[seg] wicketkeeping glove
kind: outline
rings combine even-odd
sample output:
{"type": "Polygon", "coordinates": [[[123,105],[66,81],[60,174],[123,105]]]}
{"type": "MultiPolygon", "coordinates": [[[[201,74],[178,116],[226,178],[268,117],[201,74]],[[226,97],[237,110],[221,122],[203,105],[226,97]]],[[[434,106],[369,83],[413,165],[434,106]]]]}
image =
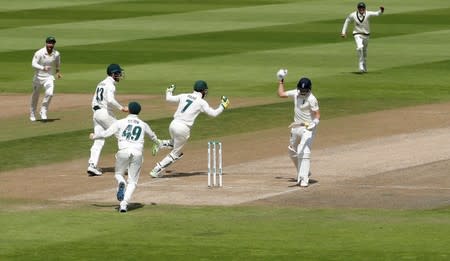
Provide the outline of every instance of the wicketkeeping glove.
{"type": "Polygon", "coordinates": [[[288,70],[286,69],[280,69],[277,73],[277,78],[279,81],[284,80],[284,79],[287,75],[288,74],[288,70]]]}
{"type": "Polygon", "coordinates": [[[176,88],[175,84],[172,84],[167,88],[166,92],[174,92],[174,91],[176,88]]]}
{"type": "Polygon", "coordinates": [[[162,141],[158,139],[157,141],[153,143],[152,148],[152,155],[154,156],[158,153],[160,146],[161,142],[162,141]]]}
{"type": "Polygon", "coordinates": [[[226,108],[228,107],[230,103],[229,99],[225,96],[222,96],[221,101],[221,105],[224,109],[228,109],[226,108]]]}

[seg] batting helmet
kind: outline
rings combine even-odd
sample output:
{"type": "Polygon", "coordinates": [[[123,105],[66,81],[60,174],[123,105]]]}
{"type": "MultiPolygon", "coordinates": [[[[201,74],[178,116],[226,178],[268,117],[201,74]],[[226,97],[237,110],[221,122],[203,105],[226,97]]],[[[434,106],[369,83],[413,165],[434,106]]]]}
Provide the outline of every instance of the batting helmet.
{"type": "Polygon", "coordinates": [[[366,9],[366,4],[363,2],[359,2],[357,5],[358,10],[359,8],[363,8],[366,9]]]}
{"type": "Polygon", "coordinates": [[[141,105],[137,102],[130,102],[128,105],[129,113],[132,114],[138,115],[140,113],[141,109],[141,105]]]}
{"type": "Polygon", "coordinates": [[[302,77],[299,81],[297,85],[297,89],[299,90],[301,95],[305,95],[309,93],[311,91],[312,87],[312,83],[310,79],[305,77],[302,77]]]}

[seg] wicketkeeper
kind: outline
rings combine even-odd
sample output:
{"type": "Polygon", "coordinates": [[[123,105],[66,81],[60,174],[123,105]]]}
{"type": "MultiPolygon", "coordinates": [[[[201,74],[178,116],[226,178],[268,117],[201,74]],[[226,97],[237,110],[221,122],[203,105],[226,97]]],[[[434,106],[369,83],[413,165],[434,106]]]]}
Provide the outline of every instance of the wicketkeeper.
{"type": "Polygon", "coordinates": [[[163,170],[182,157],[182,149],[187,142],[190,136],[190,132],[196,118],[202,112],[212,117],[216,117],[222,113],[229,105],[229,98],[222,96],[220,104],[218,108],[214,109],[210,107],[206,100],[204,99],[208,91],[208,87],[206,82],[202,80],[198,80],[194,84],[192,93],[173,95],[175,89],[175,85],[171,85],[166,91],[166,100],[170,102],[178,102],[178,107],[174,115],[174,118],[170,124],[169,131],[171,138],[170,140],[162,140],[155,144],[152,151],[155,156],[160,148],[172,148],[172,151],[156,165],[150,173],[151,177],[158,178],[163,176],[163,170]]]}

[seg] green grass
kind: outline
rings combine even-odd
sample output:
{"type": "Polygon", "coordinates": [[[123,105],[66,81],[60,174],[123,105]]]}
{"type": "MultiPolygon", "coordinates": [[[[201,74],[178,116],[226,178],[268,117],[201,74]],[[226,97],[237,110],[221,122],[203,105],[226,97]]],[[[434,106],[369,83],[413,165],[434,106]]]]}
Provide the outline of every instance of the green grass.
{"type": "Polygon", "coordinates": [[[426,260],[444,260],[450,257],[448,232],[450,232],[449,209],[422,211],[352,210],[317,210],[294,208],[252,207],[189,207],[167,206],[142,206],[124,215],[118,215],[109,205],[94,205],[89,207],[40,211],[0,212],[0,220],[4,226],[0,243],[7,250],[0,253],[1,260],[17,259],[36,260],[45,256],[45,260],[97,260],[116,259],[123,255],[129,260],[153,259],[164,260],[290,260],[301,257],[302,260],[399,260],[403,259],[426,260]]]}
{"type": "MultiPolygon", "coordinates": [[[[322,120],[380,110],[430,103],[449,102],[450,34],[450,2],[440,0],[430,0],[425,4],[420,0],[395,0],[387,2],[385,15],[373,19],[368,61],[369,74],[355,75],[356,63],[353,38],[342,40],[339,36],[345,16],[354,9],[355,1],[307,0],[195,0],[157,1],[79,0],[75,1],[23,0],[0,5],[0,93],[29,94],[32,74],[31,61],[33,52],[42,46],[46,35],[57,36],[57,48],[62,54],[64,79],[56,82],[56,93],[92,93],[97,83],[105,77],[105,68],[110,63],[118,62],[126,69],[126,77],[118,89],[118,96],[125,94],[162,94],[167,84],[176,83],[180,92],[190,91],[193,82],[198,79],[205,79],[210,86],[209,98],[228,95],[232,103],[235,98],[270,98],[276,96],[275,72],[282,67],[289,68],[287,86],[293,87],[300,76],[309,76],[313,82],[313,90],[320,103],[322,120]]],[[[18,210],[26,203],[2,198],[0,214],[2,237],[0,241],[0,260],[93,260],[114,259],[201,260],[295,260],[299,259],[330,260],[449,260],[449,208],[425,211],[343,210],[313,210],[300,208],[144,206],[119,216],[112,205],[98,205],[62,208],[52,202],[30,202],[30,211],[18,210]]],[[[92,121],[87,103],[85,119],[76,111],[53,112],[61,119],[54,122],[30,124],[24,115],[3,119],[0,134],[0,171],[10,170],[88,157],[90,143],[85,122],[92,121]]],[[[292,120],[292,102],[280,98],[280,102],[242,108],[234,107],[217,118],[199,117],[192,132],[193,141],[286,126],[292,120]]],[[[146,119],[160,136],[166,136],[170,118],[165,117],[146,119]]],[[[117,149],[115,140],[109,139],[103,153],[111,153],[117,149]]],[[[368,10],[375,10],[378,4],[370,3],[368,10]]]]}

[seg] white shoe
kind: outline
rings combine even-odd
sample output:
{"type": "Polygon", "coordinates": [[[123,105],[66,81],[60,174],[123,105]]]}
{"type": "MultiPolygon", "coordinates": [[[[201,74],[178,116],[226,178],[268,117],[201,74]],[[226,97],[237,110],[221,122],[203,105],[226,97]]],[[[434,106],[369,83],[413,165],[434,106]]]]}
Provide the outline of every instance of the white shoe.
{"type": "Polygon", "coordinates": [[[92,164],[89,164],[87,171],[88,175],[91,176],[101,176],[103,174],[97,167],[92,164]]]}
{"type": "Polygon", "coordinates": [[[301,180],[300,185],[300,187],[308,187],[308,183],[303,180],[301,180]]]}
{"type": "Polygon", "coordinates": [[[47,120],[48,119],[47,116],[46,111],[42,111],[41,109],[40,114],[40,116],[42,120],[47,120]]]}
{"type": "Polygon", "coordinates": [[[159,167],[158,163],[155,167],[155,168],[148,174],[154,178],[161,178],[163,175],[162,170],[163,172],[163,169],[159,167]]]}
{"type": "Polygon", "coordinates": [[[35,122],[36,120],[36,118],[34,112],[33,112],[31,113],[30,114],[30,118],[29,116],[30,121],[35,122]]]}
{"type": "Polygon", "coordinates": [[[121,201],[120,203],[119,212],[122,213],[126,213],[127,211],[127,205],[128,205],[126,201],[121,201]]]}

